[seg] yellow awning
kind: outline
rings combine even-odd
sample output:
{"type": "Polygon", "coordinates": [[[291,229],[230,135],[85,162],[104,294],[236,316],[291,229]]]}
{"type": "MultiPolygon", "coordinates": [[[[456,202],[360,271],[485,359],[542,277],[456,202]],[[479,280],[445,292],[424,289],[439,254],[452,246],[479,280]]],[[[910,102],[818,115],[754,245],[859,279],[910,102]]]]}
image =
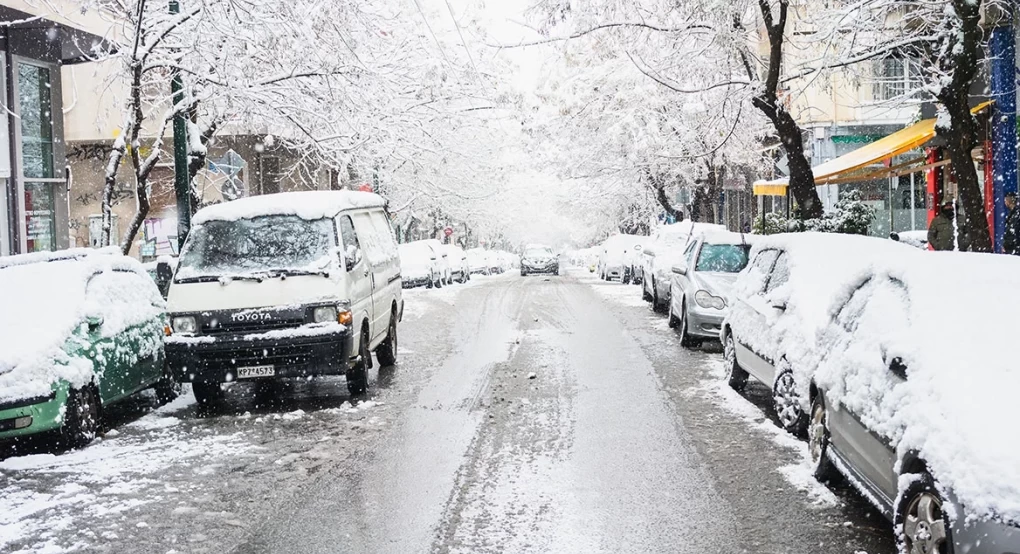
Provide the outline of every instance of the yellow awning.
{"type": "MultiPolygon", "coordinates": [[[[823,185],[849,173],[880,162],[921,147],[935,137],[935,119],[926,119],[844,155],[814,167],[813,170],[816,186],[823,185]]],[[[788,179],[782,178],[769,181],[758,181],[753,184],[753,194],[759,196],[785,196],[788,179]]],[[[977,114],[989,107],[994,101],[987,101],[974,107],[970,112],[977,114]]]]}

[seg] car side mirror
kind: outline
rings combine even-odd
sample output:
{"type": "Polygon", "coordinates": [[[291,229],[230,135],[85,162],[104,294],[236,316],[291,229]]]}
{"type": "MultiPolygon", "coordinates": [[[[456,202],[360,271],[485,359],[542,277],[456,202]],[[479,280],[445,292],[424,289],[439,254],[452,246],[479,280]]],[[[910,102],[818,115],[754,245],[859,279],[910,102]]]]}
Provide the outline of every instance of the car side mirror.
{"type": "Polygon", "coordinates": [[[672,272],[679,275],[686,275],[688,272],[688,268],[686,264],[679,264],[672,267],[672,272]]]}
{"type": "Polygon", "coordinates": [[[92,313],[86,315],[85,318],[87,324],[90,332],[94,332],[98,330],[102,325],[104,321],[103,315],[92,313]]]}
{"type": "Polygon", "coordinates": [[[896,356],[889,363],[889,370],[895,375],[905,380],[907,379],[906,371],[907,367],[901,357],[896,356]]]}

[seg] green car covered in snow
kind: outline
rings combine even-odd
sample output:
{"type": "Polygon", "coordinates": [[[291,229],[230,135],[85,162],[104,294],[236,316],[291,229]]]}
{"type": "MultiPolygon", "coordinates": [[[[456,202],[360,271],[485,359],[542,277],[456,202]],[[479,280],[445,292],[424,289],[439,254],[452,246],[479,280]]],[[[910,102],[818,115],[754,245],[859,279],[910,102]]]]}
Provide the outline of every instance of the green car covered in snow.
{"type": "Polygon", "coordinates": [[[160,401],[169,401],[178,395],[179,387],[165,372],[163,339],[167,321],[164,302],[155,284],[137,261],[112,250],[77,250],[0,258],[0,291],[4,291],[0,320],[0,441],[45,432],[53,432],[63,447],[79,447],[91,441],[99,430],[104,408],[144,389],[154,388],[160,401]]]}

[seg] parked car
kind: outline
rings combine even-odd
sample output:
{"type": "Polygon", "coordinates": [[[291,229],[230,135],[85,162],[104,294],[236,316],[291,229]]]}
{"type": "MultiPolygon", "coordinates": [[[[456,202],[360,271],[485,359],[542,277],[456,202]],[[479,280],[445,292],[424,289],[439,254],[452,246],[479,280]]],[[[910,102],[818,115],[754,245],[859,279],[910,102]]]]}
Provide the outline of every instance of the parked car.
{"type": "Polygon", "coordinates": [[[743,390],[749,375],[772,389],[773,402],[780,425],[792,434],[803,435],[807,429],[808,389],[814,369],[818,364],[818,351],[813,348],[822,322],[827,318],[827,308],[843,283],[867,268],[872,259],[885,255],[909,255],[918,251],[895,241],[871,237],[816,233],[791,233],[756,238],[749,262],[732,287],[733,300],[721,332],[728,383],[735,389],[743,390]]]}
{"type": "Polygon", "coordinates": [[[486,250],[479,248],[474,248],[466,251],[466,253],[471,274],[491,275],[491,270],[489,260],[489,256],[486,250]]]}
{"type": "Polygon", "coordinates": [[[1016,448],[1014,410],[1020,375],[1009,346],[1015,342],[1014,322],[1020,306],[1014,287],[1020,273],[1020,261],[1012,257],[977,254],[919,253],[911,255],[873,257],[870,270],[859,273],[837,294],[816,348],[823,353],[810,390],[809,449],[817,478],[824,481],[837,472],[854,484],[892,523],[905,552],[996,554],[1020,551],[1020,449],[1016,448]]]}
{"type": "Polygon", "coordinates": [[[428,245],[434,252],[439,270],[441,285],[448,285],[453,283],[452,279],[453,271],[452,264],[448,257],[448,253],[444,244],[437,239],[426,239],[421,241],[417,241],[428,245]]]}
{"type": "Polygon", "coordinates": [[[652,303],[654,311],[666,311],[673,267],[683,259],[683,254],[689,245],[690,237],[698,232],[725,231],[724,227],[719,225],[686,221],[660,227],[642,250],[640,258],[641,264],[642,298],[652,303]]]}
{"type": "Polygon", "coordinates": [[[460,246],[449,244],[445,244],[443,248],[451,268],[451,279],[465,284],[470,278],[470,264],[467,256],[464,250],[460,246]]]}
{"type": "Polygon", "coordinates": [[[167,320],[164,302],[155,284],[137,260],[121,255],[117,249],[97,250],[76,249],[59,252],[19,255],[0,259],[0,290],[12,292],[45,288],[45,295],[5,295],[0,319],[0,440],[54,431],[63,447],[80,447],[92,441],[101,426],[104,409],[144,389],[155,389],[160,402],[175,399],[181,387],[165,372],[163,337],[167,320]]]}
{"type": "Polygon", "coordinates": [[[643,250],[651,240],[651,237],[636,235],[633,242],[633,246],[628,252],[625,257],[625,268],[624,283],[629,283],[637,285],[641,284],[641,274],[643,250]]]}
{"type": "Polygon", "coordinates": [[[490,275],[497,275],[503,273],[505,270],[500,254],[496,251],[492,250],[486,250],[485,253],[487,261],[487,265],[490,275]]]}
{"type": "Polygon", "coordinates": [[[629,283],[633,277],[631,272],[632,262],[631,254],[636,250],[640,250],[643,237],[627,234],[618,234],[608,238],[601,243],[598,261],[598,271],[600,278],[606,281],[617,279],[624,283],[629,283]]]}
{"type": "Polygon", "coordinates": [[[904,231],[897,233],[892,233],[890,238],[904,243],[919,249],[925,250],[929,250],[926,230],[921,230],[917,231],[904,231]]]}
{"type": "Polygon", "coordinates": [[[525,247],[520,262],[520,271],[522,276],[539,273],[559,275],[559,259],[549,246],[537,244],[533,244],[525,247]]]}
{"type": "Polygon", "coordinates": [[[397,359],[397,325],[403,309],[398,251],[381,196],[370,193],[350,191],[305,191],[249,197],[204,208],[196,214],[168,295],[172,335],[166,338],[168,363],[179,380],[192,382],[197,401],[206,405],[223,397],[222,383],[240,380],[262,380],[319,375],[346,375],[349,392],[356,395],[365,392],[373,350],[381,365],[392,365],[397,359]]]}
{"type": "Polygon", "coordinates": [[[442,287],[441,273],[435,252],[430,246],[420,241],[415,241],[408,243],[400,244],[398,249],[401,271],[402,287],[407,288],[422,286],[429,288],[442,287]]]}
{"type": "Polygon", "coordinates": [[[738,273],[747,265],[750,248],[746,235],[720,231],[714,231],[701,234],[690,242],[682,260],[673,267],[668,304],[669,326],[678,329],[682,347],[698,346],[705,339],[718,339],[724,319],[729,309],[732,285],[738,273]]]}

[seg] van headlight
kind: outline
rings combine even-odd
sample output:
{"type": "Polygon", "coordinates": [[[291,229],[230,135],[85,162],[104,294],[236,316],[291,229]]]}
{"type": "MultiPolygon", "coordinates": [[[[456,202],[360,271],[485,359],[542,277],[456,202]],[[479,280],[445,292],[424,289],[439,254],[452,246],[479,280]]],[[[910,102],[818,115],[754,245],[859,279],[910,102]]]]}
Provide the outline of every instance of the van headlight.
{"type": "Polygon", "coordinates": [[[172,320],[172,325],[174,332],[185,334],[195,334],[197,331],[197,326],[195,317],[191,316],[175,316],[172,320]]]}
{"type": "Polygon", "coordinates": [[[338,314],[336,306],[321,306],[315,308],[313,312],[313,320],[315,323],[338,322],[338,314]]]}

